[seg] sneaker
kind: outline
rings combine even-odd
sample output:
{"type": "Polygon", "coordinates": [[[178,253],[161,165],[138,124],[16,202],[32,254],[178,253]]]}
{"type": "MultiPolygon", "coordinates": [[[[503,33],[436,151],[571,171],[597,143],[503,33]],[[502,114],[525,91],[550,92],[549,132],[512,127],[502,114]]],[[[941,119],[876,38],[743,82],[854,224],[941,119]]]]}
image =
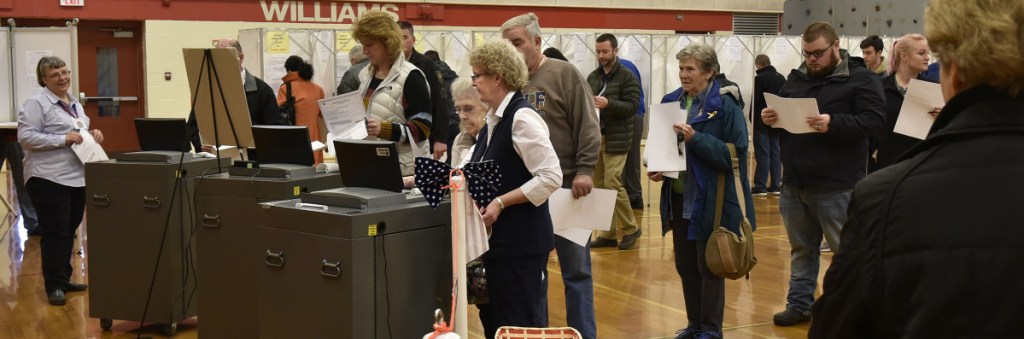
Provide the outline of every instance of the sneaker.
{"type": "Polygon", "coordinates": [[[768,194],[772,196],[780,196],[781,192],[778,190],[769,190],[768,194]]]}
{"type": "Polygon", "coordinates": [[[638,229],[635,233],[628,235],[624,235],[621,242],[619,243],[618,248],[621,250],[627,250],[632,248],[635,246],[638,239],[642,235],[642,230],[638,229]]]}
{"type": "Polygon", "coordinates": [[[754,197],[767,197],[768,195],[769,194],[765,191],[757,190],[753,191],[752,191],[751,195],[754,197]]]}
{"type": "Polygon", "coordinates": [[[678,339],[695,339],[698,334],[700,333],[699,330],[692,328],[686,327],[688,328],[681,329],[676,332],[676,336],[673,338],[678,339]]]}
{"type": "Polygon", "coordinates": [[[791,308],[787,308],[787,309],[774,315],[773,320],[774,324],[778,326],[792,326],[797,324],[811,321],[812,316],[809,314],[801,312],[797,310],[791,308]]]}
{"type": "Polygon", "coordinates": [[[723,337],[720,333],[708,331],[703,332],[699,333],[693,338],[698,339],[719,339],[723,337]]]}
{"type": "Polygon", "coordinates": [[[591,248],[608,247],[613,247],[618,245],[618,241],[613,239],[607,239],[599,237],[595,238],[597,239],[591,242],[591,248]]]}
{"type": "Polygon", "coordinates": [[[822,252],[831,252],[831,250],[829,244],[826,242],[822,242],[822,243],[819,248],[819,251],[822,252]]]}

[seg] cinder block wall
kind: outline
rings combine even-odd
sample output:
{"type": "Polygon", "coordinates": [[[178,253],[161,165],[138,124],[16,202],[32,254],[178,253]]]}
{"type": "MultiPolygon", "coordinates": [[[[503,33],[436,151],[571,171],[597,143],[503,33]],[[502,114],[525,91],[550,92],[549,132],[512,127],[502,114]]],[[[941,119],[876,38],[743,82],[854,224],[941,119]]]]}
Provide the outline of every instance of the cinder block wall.
{"type": "Polygon", "coordinates": [[[786,0],[784,4],[784,13],[782,19],[782,31],[784,35],[800,35],[809,24],[816,21],[824,21],[832,24],[840,35],[857,36],[875,35],[884,36],[900,36],[910,33],[923,33],[924,27],[924,9],[928,0],[786,0]]]}

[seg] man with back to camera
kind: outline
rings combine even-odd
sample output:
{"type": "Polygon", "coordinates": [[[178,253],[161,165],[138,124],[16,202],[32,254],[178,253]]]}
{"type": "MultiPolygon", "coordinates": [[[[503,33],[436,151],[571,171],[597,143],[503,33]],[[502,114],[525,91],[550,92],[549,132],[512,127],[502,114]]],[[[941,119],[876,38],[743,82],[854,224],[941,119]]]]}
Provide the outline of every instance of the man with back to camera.
{"type": "MultiPolygon", "coordinates": [[[[751,120],[753,127],[753,141],[755,152],[756,165],[753,186],[751,190],[753,196],[779,195],[781,183],[781,165],[780,158],[779,131],[768,127],[763,122],[752,115],[751,120]]],[[[771,64],[771,60],[767,55],[759,54],[755,58],[756,75],[754,81],[754,112],[761,112],[767,105],[765,99],[765,93],[778,94],[786,80],[771,64]]]]}
{"type": "Polygon", "coordinates": [[[358,75],[361,70],[369,64],[369,60],[363,52],[363,47],[361,44],[357,44],[351,48],[348,54],[351,66],[348,70],[346,70],[336,91],[336,94],[339,95],[355,91],[359,89],[360,83],[358,75]]]}
{"type": "MultiPolygon", "coordinates": [[[[240,44],[236,39],[222,38],[213,41],[213,47],[218,48],[234,48],[236,52],[248,109],[252,125],[285,125],[289,123],[284,117],[281,110],[277,104],[276,93],[261,79],[256,77],[243,67],[244,55],[240,44]]],[[[204,150],[200,137],[197,122],[193,111],[189,113],[188,124],[189,139],[196,152],[204,150]]],[[[209,151],[210,147],[205,149],[209,151]]]]}
{"type": "MultiPolygon", "coordinates": [[[[442,60],[437,52],[433,50],[429,50],[422,53],[428,58],[433,61],[441,77],[440,84],[448,96],[448,100],[450,112],[448,123],[449,134],[446,142],[448,150],[451,150],[456,137],[461,132],[460,127],[460,117],[455,113],[454,102],[452,91],[452,85],[459,75],[450,68],[448,64],[442,60]]],[[[445,161],[450,164],[451,155],[445,161]]]]}
{"type": "MultiPolygon", "coordinates": [[[[811,320],[810,312],[817,284],[820,250],[823,235],[833,251],[840,252],[839,233],[847,218],[847,210],[854,185],[865,176],[869,137],[881,134],[885,129],[884,98],[880,80],[864,66],[863,59],[851,56],[839,48],[837,34],[832,26],[823,22],[815,22],[808,26],[803,35],[802,46],[804,61],[799,68],[792,71],[780,91],[780,96],[791,98],[816,98],[820,115],[806,118],[806,122],[815,133],[793,134],[780,129],[781,158],[785,171],[782,178],[783,185],[779,206],[791,247],[791,274],[786,309],[774,315],[773,322],[779,326],[791,326],[811,320]]],[[[795,114],[766,107],[760,114],[766,126],[774,126],[780,114],[795,114]]]]}
{"type": "MultiPolygon", "coordinates": [[[[510,19],[501,26],[503,38],[510,41],[523,55],[529,72],[529,80],[523,94],[542,116],[549,128],[551,141],[559,160],[563,175],[563,188],[571,188],[573,197],[578,198],[589,195],[593,187],[593,177],[600,150],[600,128],[595,110],[594,97],[583,77],[572,64],[564,61],[548,58],[541,53],[541,35],[538,17],[531,12],[510,19]]],[[[568,325],[579,330],[585,339],[596,338],[596,323],[594,315],[593,290],[589,242],[583,247],[556,234],[555,245],[565,287],[566,317],[568,325]]]]}
{"type": "Polygon", "coordinates": [[[644,204],[642,195],[641,172],[641,162],[640,147],[642,136],[644,129],[644,116],[646,112],[646,103],[641,75],[634,63],[627,59],[622,58],[618,58],[619,63],[633,74],[640,85],[639,90],[639,103],[634,120],[634,127],[632,145],[627,155],[627,159],[622,174],[622,181],[628,195],[631,207],[634,209],[644,209],[644,204]]]}
{"type": "Polygon", "coordinates": [[[861,41],[860,46],[864,60],[868,69],[878,75],[886,75],[888,66],[883,54],[884,44],[883,40],[878,35],[871,35],[861,41]]]}
{"type": "Polygon", "coordinates": [[[447,152],[448,126],[449,117],[453,114],[447,94],[440,85],[441,77],[432,60],[415,50],[414,46],[416,41],[413,25],[407,21],[397,21],[402,33],[402,48],[406,59],[422,71],[427,79],[432,105],[432,124],[430,134],[431,149],[435,160],[439,159],[447,152]]]}
{"type": "Polygon", "coordinates": [[[632,144],[635,113],[639,104],[639,84],[631,72],[620,64],[617,57],[618,43],[614,35],[605,33],[597,37],[595,48],[599,65],[587,78],[599,113],[602,142],[600,155],[595,170],[594,178],[596,187],[613,190],[617,192],[612,223],[607,231],[598,232],[598,238],[590,245],[595,248],[617,246],[623,250],[632,248],[642,233],[637,224],[621,178],[628,153],[632,144]],[[617,225],[621,225],[623,236],[621,244],[617,240],[617,225]]]}

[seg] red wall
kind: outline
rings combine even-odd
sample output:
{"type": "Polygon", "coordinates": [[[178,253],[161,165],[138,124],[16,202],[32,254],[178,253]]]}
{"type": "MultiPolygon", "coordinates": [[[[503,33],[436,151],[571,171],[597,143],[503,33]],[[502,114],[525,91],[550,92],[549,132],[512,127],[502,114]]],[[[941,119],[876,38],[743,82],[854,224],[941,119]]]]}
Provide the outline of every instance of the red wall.
{"type": "MultiPolygon", "coordinates": [[[[321,8],[321,21],[325,20],[347,24],[351,23],[352,11],[358,12],[358,7],[368,8],[377,5],[391,5],[390,11],[396,12],[399,18],[408,20],[420,26],[469,26],[496,27],[512,16],[531,11],[536,12],[541,19],[542,28],[598,28],[621,29],[649,29],[700,32],[727,31],[732,29],[732,12],[661,10],[602,9],[546,7],[460,5],[444,4],[365,2],[349,2],[325,0],[304,0],[303,4],[305,17],[312,18],[315,3],[321,8]],[[332,3],[336,9],[335,14],[339,14],[343,8],[349,9],[348,15],[335,15],[327,14],[332,3]],[[677,20],[677,15],[682,15],[684,20],[677,20]]],[[[84,20],[174,20],[241,21],[257,22],[268,21],[263,6],[272,6],[272,1],[246,0],[85,0],[85,7],[61,7],[58,0],[40,0],[24,1],[0,0],[0,18],[48,18],[61,19],[78,18],[84,20]]],[[[279,0],[277,4],[282,6],[295,2],[279,0]]],[[[289,14],[282,21],[292,22],[289,14]]],[[[298,20],[294,22],[315,22],[311,19],[306,21],[298,20]]]]}

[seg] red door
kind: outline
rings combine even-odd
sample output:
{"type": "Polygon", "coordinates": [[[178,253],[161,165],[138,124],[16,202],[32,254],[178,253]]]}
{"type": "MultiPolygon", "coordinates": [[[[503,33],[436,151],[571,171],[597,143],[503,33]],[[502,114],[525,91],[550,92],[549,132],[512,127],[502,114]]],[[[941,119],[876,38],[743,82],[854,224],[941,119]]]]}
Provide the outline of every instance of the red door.
{"type": "Polygon", "coordinates": [[[142,54],[142,23],[127,21],[81,21],[78,28],[79,66],[78,74],[80,91],[87,97],[84,108],[91,121],[92,128],[100,129],[104,133],[105,139],[103,146],[108,153],[118,153],[130,151],[136,151],[140,149],[134,126],[134,118],[144,117],[143,79],[142,54]]]}

